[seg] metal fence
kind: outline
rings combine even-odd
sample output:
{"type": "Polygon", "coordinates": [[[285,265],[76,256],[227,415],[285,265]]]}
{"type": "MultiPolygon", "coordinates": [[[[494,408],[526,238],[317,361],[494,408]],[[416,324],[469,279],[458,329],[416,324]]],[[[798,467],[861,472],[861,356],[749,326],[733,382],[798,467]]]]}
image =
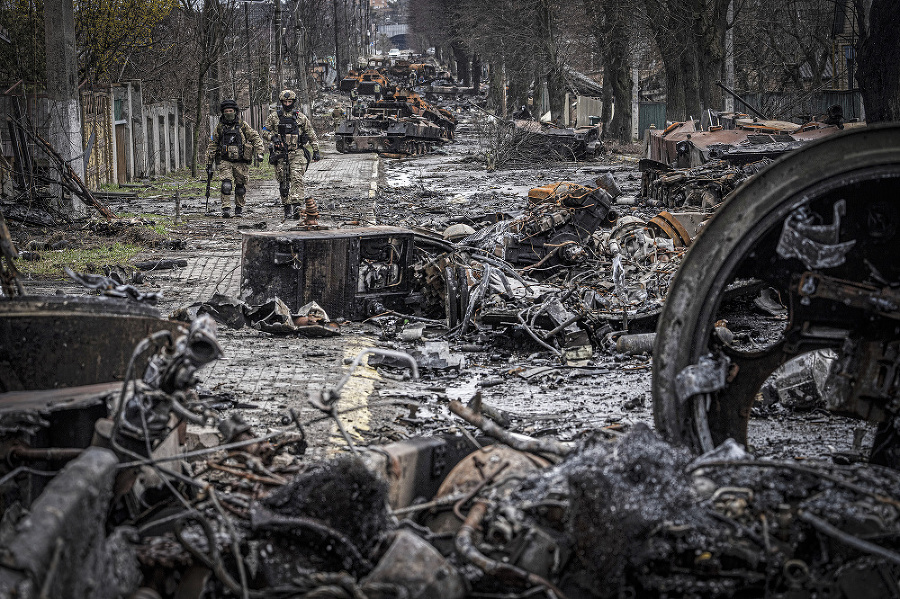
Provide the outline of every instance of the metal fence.
{"type": "MultiPolygon", "coordinates": [[[[791,121],[801,123],[809,122],[826,113],[829,106],[838,105],[842,107],[845,120],[859,119],[864,121],[864,110],[861,95],[858,90],[823,90],[814,92],[767,92],[757,93],[753,92],[739,93],[745,100],[759,110],[769,118],[791,121]]],[[[741,110],[741,103],[735,102],[736,110],[741,110]]]]}
{"type": "Polygon", "coordinates": [[[646,130],[650,128],[651,124],[657,128],[664,129],[666,125],[666,104],[663,102],[638,102],[638,136],[642,138],[646,130]]]}

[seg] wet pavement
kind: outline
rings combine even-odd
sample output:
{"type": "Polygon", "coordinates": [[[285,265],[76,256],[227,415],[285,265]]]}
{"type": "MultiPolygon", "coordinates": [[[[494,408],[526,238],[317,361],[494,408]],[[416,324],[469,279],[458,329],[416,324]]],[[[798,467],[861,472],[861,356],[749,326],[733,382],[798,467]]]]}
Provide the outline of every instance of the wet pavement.
{"type": "MultiPolygon", "coordinates": [[[[342,397],[343,422],[357,443],[377,444],[417,434],[456,431],[460,425],[447,411],[448,400],[468,401],[479,390],[484,402],[510,414],[512,431],[572,440],[593,429],[625,430],[639,422],[652,425],[649,355],[624,356],[609,348],[597,348],[591,361],[579,366],[563,366],[527,339],[502,334],[486,340],[484,351],[463,351],[463,343],[451,343],[448,348],[463,361],[461,370],[424,371],[422,381],[410,382],[407,370],[360,367],[342,397]]],[[[312,164],[306,178],[308,190],[318,198],[321,224],[334,228],[376,224],[428,228],[438,232],[461,218],[524,210],[528,189],[554,181],[578,181],[612,172],[623,192],[615,209],[621,214],[652,215],[659,209],[636,207],[641,182],[634,158],[615,156],[596,161],[489,172],[478,162],[479,144],[475,130],[462,123],[457,142],[430,156],[394,160],[373,154],[338,154],[327,136],[323,161],[312,164]]],[[[375,346],[406,351],[421,349],[424,342],[400,342],[392,322],[342,323],[341,336],[321,339],[272,335],[252,329],[218,328],[224,357],[200,372],[204,388],[214,395],[232,399],[249,425],[271,429],[285,426],[291,408],[306,422],[322,415],[306,399],[336,382],[348,371],[348,364],[362,348],[375,346]]],[[[164,315],[217,293],[237,297],[240,293],[241,231],[296,231],[297,221],[283,221],[275,180],[261,180],[252,170],[244,218],[222,219],[213,199],[209,215],[204,210],[204,198],[182,198],[183,226],[178,229],[188,240],[186,251],[156,250],[137,259],[186,258],[185,268],[149,273],[147,289],[163,292],[159,308],[164,315]]],[[[751,443],[757,455],[783,458],[834,457],[854,459],[870,445],[871,433],[862,422],[836,417],[822,410],[751,421],[751,443]],[[868,437],[854,446],[854,431],[858,429],[868,437]]],[[[312,453],[334,454],[346,445],[333,422],[324,419],[310,427],[312,453]]],[[[109,207],[117,211],[174,215],[174,207],[169,197],[152,197],[109,207]]],[[[29,284],[30,293],[85,293],[72,282],[29,284]]],[[[427,330],[424,337],[440,337],[440,332],[427,330]]]]}

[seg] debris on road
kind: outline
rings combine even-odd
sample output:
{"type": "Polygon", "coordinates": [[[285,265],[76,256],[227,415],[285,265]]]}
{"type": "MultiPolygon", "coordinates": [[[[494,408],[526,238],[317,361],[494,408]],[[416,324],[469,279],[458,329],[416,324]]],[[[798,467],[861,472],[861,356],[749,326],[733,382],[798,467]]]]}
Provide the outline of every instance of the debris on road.
{"type": "MultiPolygon", "coordinates": [[[[489,437],[466,436],[416,438],[377,447],[357,447],[345,438],[353,454],[313,463],[306,460],[306,425],[291,411],[287,428],[260,435],[235,414],[225,418],[198,400],[196,371],[222,355],[210,316],[200,316],[176,339],[169,332],[153,334],[135,347],[133,359],[152,348],[157,348],[140,378],[130,368],[120,391],[106,390],[107,401],[85,404],[70,448],[29,446],[21,428],[5,429],[8,465],[0,483],[20,501],[4,505],[5,559],[0,567],[0,593],[30,597],[28,589],[43,588],[52,596],[79,589],[89,596],[180,596],[189,591],[210,596],[265,597],[328,593],[328,596],[393,596],[462,598],[484,594],[539,591],[556,597],[667,596],[674,592],[702,597],[791,592],[793,597],[827,591],[836,596],[862,583],[882,596],[895,592],[892,573],[900,565],[900,518],[896,518],[900,474],[887,470],[756,460],[732,441],[698,458],[661,440],[642,423],[632,427],[625,435],[589,431],[575,444],[514,433],[490,420],[502,415],[476,397],[470,407],[449,403],[452,412],[481,431],[509,444],[495,444],[489,437]],[[187,452],[184,425],[217,424],[222,444],[187,452]],[[47,463],[64,464],[59,473],[41,469],[47,463]],[[92,417],[83,412],[88,404],[96,408],[92,417]]],[[[352,374],[311,402],[339,423],[341,389],[352,374]]],[[[2,409],[5,419],[34,413],[24,395],[2,409]]],[[[410,362],[416,377],[415,361],[396,353],[392,357],[410,362]]],[[[37,418],[34,430],[49,426],[37,418]]]]}

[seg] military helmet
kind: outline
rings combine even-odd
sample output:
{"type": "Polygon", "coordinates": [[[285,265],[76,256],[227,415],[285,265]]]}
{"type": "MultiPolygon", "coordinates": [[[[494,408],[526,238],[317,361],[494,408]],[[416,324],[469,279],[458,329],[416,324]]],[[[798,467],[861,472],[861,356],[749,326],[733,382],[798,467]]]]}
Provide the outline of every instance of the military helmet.
{"type": "Polygon", "coordinates": [[[228,108],[233,108],[237,113],[238,109],[237,102],[233,99],[224,99],[220,104],[220,112],[224,112],[228,108]]]}
{"type": "Polygon", "coordinates": [[[296,93],[293,90],[287,89],[281,92],[279,96],[280,101],[283,102],[290,100],[295,101],[297,97],[296,93]]]}

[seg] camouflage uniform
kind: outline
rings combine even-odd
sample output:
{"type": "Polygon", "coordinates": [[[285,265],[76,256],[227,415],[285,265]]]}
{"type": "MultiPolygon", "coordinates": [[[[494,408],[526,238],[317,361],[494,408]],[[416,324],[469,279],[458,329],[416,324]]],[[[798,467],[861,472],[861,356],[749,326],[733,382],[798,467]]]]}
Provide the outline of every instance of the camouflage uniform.
{"type": "Polygon", "coordinates": [[[344,115],[344,109],[340,106],[336,106],[332,111],[331,115],[332,119],[332,123],[335,130],[338,128],[343,121],[344,115]]]}
{"type": "Polygon", "coordinates": [[[220,196],[223,210],[227,212],[231,206],[231,193],[224,184],[224,181],[233,181],[233,186],[236,206],[242,208],[245,204],[245,194],[249,173],[249,168],[254,156],[264,153],[264,145],[260,136],[246,121],[238,120],[232,125],[228,125],[221,119],[214,131],[207,149],[207,164],[215,158],[218,162],[217,175],[223,182],[220,196]],[[227,137],[229,132],[237,133],[240,137],[240,144],[225,146],[223,137],[227,137]]]}
{"type": "Polygon", "coordinates": [[[296,121],[297,133],[281,137],[287,147],[288,161],[280,160],[275,169],[277,179],[280,184],[284,182],[285,177],[289,177],[290,185],[289,197],[281,197],[282,204],[300,206],[304,205],[305,191],[303,178],[307,167],[307,158],[300,141],[305,135],[307,143],[311,144],[313,151],[317,155],[320,150],[318,138],[309,118],[296,108],[292,108],[289,112],[284,112],[280,105],[277,110],[272,111],[267,118],[263,131],[263,135],[267,141],[271,141],[274,135],[279,133],[279,126],[282,118],[292,118],[296,121]]]}

